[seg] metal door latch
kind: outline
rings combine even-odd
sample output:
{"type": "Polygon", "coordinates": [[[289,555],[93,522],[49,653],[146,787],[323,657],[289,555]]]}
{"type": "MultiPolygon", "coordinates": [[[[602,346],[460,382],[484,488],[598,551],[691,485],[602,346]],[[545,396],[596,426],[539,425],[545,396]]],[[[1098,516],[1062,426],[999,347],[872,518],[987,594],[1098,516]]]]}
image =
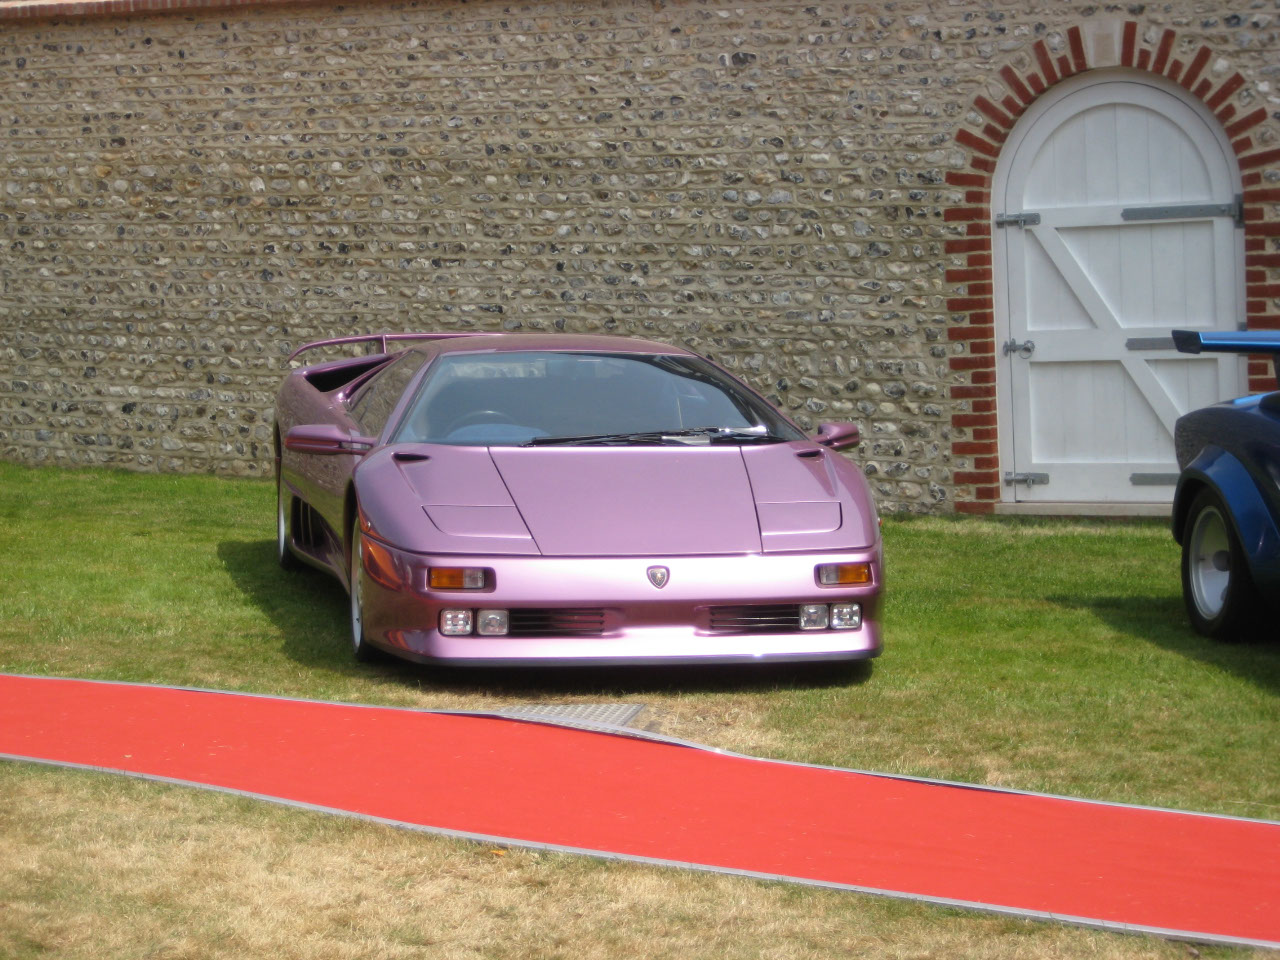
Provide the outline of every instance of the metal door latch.
{"type": "Polygon", "coordinates": [[[1029,486],[1038,485],[1048,485],[1050,476],[1046,473],[1025,472],[1019,473],[1009,472],[1005,472],[1004,477],[1004,484],[1009,485],[1024,484],[1029,486]]]}
{"type": "Polygon", "coordinates": [[[1029,340],[1019,343],[1014,337],[1002,344],[1002,355],[1007,356],[1015,352],[1023,359],[1029,359],[1032,355],[1035,349],[1035,341],[1029,340]]]}
{"type": "Polygon", "coordinates": [[[1034,212],[1022,212],[1020,213],[1000,213],[995,216],[995,223],[996,227],[1013,226],[1024,227],[1041,224],[1041,214],[1034,212]]]}

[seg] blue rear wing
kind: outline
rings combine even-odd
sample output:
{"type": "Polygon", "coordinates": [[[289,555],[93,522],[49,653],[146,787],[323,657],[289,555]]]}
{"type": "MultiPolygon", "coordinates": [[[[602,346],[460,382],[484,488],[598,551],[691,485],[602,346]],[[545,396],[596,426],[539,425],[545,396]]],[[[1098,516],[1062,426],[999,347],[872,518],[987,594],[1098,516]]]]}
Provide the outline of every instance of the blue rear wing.
{"type": "Polygon", "coordinates": [[[1200,331],[1172,330],[1171,335],[1177,351],[1193,354],[1204,352],[1265,353],[1280,355],[1280,331],[1200,331]]]}
{"type": "Polygon", "coordinates": [[[1204,352],[1220,352],[1258,354],[1272,354],[1272,362],[1278,388],[1280,388],[1280,331],[1200,331],[1172,330],[1171,335],[1177,350],[1184,353],[1197,354],[1204,352]]]}

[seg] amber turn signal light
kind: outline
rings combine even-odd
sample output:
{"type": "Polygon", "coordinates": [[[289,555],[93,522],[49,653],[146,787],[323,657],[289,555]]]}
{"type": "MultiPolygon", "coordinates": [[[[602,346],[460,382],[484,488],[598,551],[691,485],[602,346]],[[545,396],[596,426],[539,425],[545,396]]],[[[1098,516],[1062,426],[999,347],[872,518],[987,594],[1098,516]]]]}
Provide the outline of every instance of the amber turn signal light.
{"type": "Polygon", "coordinates": [[[428,586],[432,589],[446,590],[483,589],[485,585],[485,570],[481,568],[430,567],[428,574],[428,586]]]}
{"type": "Polygon", "coordinates": [[[866,562],[849,563],[823,564],[818,566],[816,571],[818,582],[823,585],[863,585],[872,583],[871,564],[866,562]]]}

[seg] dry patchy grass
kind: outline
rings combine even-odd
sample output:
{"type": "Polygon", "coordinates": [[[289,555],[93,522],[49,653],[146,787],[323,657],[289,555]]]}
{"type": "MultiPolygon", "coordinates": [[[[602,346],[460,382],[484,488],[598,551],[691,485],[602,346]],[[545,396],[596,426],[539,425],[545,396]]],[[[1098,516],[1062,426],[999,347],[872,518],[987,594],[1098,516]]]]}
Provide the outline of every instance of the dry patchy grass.
{"type": "Polygon", "coordinates": [[[5,801],[0,818],[0,955],[9,958],[208,960],[251,957],[317,960],[372,958],[590,960],[634,956],[680,960],[797,960],[838,956],[923,960],[927,958],[1174,958],[1191,956],[1186,945],[937,908],[844,892],[468,843],[218,794],[91,774],[0,764],[5,801]]]}

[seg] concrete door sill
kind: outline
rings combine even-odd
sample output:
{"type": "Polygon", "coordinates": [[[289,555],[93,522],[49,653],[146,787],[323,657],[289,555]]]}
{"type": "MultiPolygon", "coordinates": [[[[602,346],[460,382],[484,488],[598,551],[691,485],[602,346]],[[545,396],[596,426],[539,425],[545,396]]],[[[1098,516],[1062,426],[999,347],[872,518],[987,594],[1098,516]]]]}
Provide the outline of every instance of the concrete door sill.
{"type": "Polygon", "coordinates": [[[1076,516],[1108,517],[1171,517],[1172,503],[1104,502],[1093,503],[1081,502],[1045,502],[1001,502],[996,504],[994,512],[998,515],[1076,516]]]}

